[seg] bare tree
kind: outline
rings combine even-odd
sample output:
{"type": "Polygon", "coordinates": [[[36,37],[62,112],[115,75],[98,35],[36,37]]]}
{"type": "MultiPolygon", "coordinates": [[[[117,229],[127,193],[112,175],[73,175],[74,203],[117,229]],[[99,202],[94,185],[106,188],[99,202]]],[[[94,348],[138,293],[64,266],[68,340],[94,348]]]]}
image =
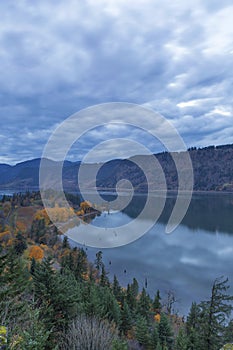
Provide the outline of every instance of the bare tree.
{"type": "Polygon", "coordinates": [[[62,350],[110,350],[113,341],[117,336],[117,332],[114,324],[110,323],[106,320],[101,320],[95,317],[89,317],[85,315],[80,315],[74,320],[70,326],[68,331],[65,336],[62,346],[59,348],[62,350]]]}

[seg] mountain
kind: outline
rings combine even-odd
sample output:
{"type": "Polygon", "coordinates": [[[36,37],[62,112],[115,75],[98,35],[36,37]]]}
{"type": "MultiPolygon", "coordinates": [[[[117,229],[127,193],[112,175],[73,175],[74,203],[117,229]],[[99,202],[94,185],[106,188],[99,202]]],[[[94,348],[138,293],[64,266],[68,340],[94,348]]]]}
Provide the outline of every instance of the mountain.
{"type": "MultiPolygon", "coordinates": [[[[128,159],[118,159],[112,160],[102,165],[97,163],[89,164],[83,164],[76,162],[65,161],[63,168],[63,185],[66,190],[75,191],[78,185],[78,173],[80,165],[85,172],[85,176],[81,183],[83,188],[90,189],[96,186],[92,179],[92,174],[97,172],[96,184],[99,189],[115,189],[117,184],[120,180],[127,179],[133,186],[137,192],[143,192],[147,191],[147,181],[149,181],[153,189],[158,190],[163,186],[163,175],[159,172],[155,174],[153,169],[152,164],[155,159],[159,162],[165,176],[168,190],[176,190],[178,186],[177,171],[171,154],[167,152],[163,152],[155,155],[140,155],[132,157],[128,159]],[[143,165],[144,172],[135,162],[143,165]]],[[[192,148],[188,150],[193,165],[194,175],[194,190],[199,191],[233,191],[233,144],[229,145],[213,146],[202,148],[192,148]]],[[[31,189],[38,189],[39,185],[39,168],[41,159],[35,159],[23,162],[12,166],[5,164],[0,164],[0,189],[24,190],[31,189]]],[[[46,158],[45,164],[49,172],[56,171],[57,163],[46,158]]],[[[174,155],[182,161],[186,152],[181,152],[174,155]]],[[[122,184],[122,188],[129,187],[128,183],[122,184]]]]}

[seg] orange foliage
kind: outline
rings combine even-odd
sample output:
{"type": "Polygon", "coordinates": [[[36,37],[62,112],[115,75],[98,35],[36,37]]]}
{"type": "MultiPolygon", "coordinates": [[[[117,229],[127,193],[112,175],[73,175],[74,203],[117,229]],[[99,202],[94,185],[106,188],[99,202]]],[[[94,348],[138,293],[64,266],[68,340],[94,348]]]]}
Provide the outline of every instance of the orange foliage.
{"type": "Polygon", "coordinates": [[[44,255],[44,253],[42,249],[38,246],[35,245],[31,247],[29,251],[29,257],[30,259],[35,258],[33,259],[39,260],[43,259],[44,255]]]}
{"type": "Polygon", "coordinates": [[[18,220],[16,223],[16,226],[19,231],[24,232],[25,232],[27,228],[26,229],[26,225],[22,222],[18,220]]]}
{"type": "Polygon", "coordinates": [[[155,314],[154,316],[154,320],[159,323],[161,318],[161,315],[159,314],[155,314]]]}

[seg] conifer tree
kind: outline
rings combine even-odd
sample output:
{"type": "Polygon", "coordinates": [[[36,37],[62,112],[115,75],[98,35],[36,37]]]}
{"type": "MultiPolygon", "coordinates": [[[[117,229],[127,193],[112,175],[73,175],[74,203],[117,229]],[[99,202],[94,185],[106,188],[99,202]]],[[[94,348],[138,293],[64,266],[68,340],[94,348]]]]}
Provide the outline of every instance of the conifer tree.
{"type": "Polygon", "coordinates": [[[162,348],[167,347],[170,349],[172,348],[173,338],[173,334],[170,323],[167,316],[163,313],[162,313],[158,328],[159,338],[162,348]]]}
{"type": "Polygon", "coordinates": [[[220,277],[215,280],[213,284],[211,292],[211,296],[209,300],[200,303],[201,313],[201,349],[206,350],[218,350],[224,343],[224,338],[225,328],[227,324],[228,319],[233,308],[231,303],[233,299],[233,297],[227,294],[229,287],[227,278],[220,277]]]}
{"type": "Polygon", "coordinates": [[[149,345],[150,341],[150,336],[148,330],[148,325],[147,320],[145,317],[141,316],[139,316],[136,323],[136,328],[135,332],[136,338],[140,345],[142,345],[146,347],[149,345]]]}
{"type": "Polygon", "coordinates": [[[186,333],[184,328],[182,326],[179,330],[178,334],[176,338],[175,345],[175,350],[187,350],[188,348],[188,341],[186,333]]]}
{"type": "Polygon", "coordinates": [[[132,317],[130,309],[126,301],[125,301],[123,305],[123,307],[121,311],[121,315],[120,330],[124,335],[127,335],[127,332],[131,329],[132,325],[132,317]]]}
{"type": "Polygon", "coordinates": [[[156,350],[159,343],[159,337],[158,328],[156,324],[152,329],[150,337],[150,342],[151,348],[154,350],[155,348],[156,350]]]}
{"type": "Polygon", "coordinates": [[[113,293],[117,301],[121,302],[122,300],[122,290],[118,280],[115,274],[114,273],[114,277],[112,287],[113,293]]]}
{"type": "Polygon", "coordinates": [[[161,301],[160,291],[158,289],[154,298],[153,304],[153,308],[156,312],[160,312],[162,307],[160,300],[161,301]]]}
{"type": "Polygon", "coordinates": [[[20,324],[20,320],[26,318],[26,306],[25,295],[29,282],[29,275],[25,265],[21,257],[17,256],[14,250],[10,250],[7,254],[0,255],[0,324],[5,325],[9,327],[9,329],[14,328],[14,323],[16,322],[20,324]]]}
{"type": "Polygon", "coordinates": [[[146,292],[145,288],[143,288],[141,293],[140,298],[137,304],[137,314],[141,315],[142,316],[148,321],[149,321],[150,316],[151,300],[149,296],[146,292]]]}
{"type": "Polygon", "coordinates": [[[191,350],[199,350],[200,346],[200,307],[194,302],[193,302],[188,316],[187,319],[186,325],[186,329],[188,341],[188,349],[191,350]]]}

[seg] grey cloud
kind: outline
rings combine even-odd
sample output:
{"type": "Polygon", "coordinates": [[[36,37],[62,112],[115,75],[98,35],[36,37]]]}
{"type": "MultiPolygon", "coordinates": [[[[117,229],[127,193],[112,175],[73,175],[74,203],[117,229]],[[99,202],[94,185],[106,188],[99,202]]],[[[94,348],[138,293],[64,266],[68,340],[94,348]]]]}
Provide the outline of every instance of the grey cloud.
{"type": "Polygon", "coordinates": [[[132,4],[127,3],[102,0],[98,2],[88,1],[78,2],[71,0],[65,2],[25,1],[16,3],[11,1],[1,3],[0,8],[4,15],[0,27],[0,45],[1,49],[0,70],[1,81],[0,88],[0,127],[6,135],[15,135],[15,143],[8,147],[9,157],[13,157],[14,147],[17,143],[19,126],[23,132],[27,129],[38,138],[28,138],[25,134],[25,147],[31,150],[31,158],[38,153],[38,147],[43,148],[44,140],[37,131],[50,130],[53,126],[81,108],[102,102],[121,101],[145,104],[157,110],[172,121],[189,145],[205,145],[214,138],[221,144],[231,137],[230,119],[227,123],[224,115],[218,115],[209,122],[209,116],[219,104],[225,109],[232,105],[232,31],[229,25],[232,12],[231,3],[227,0],[220,3],[215,1],[197,2],[190,4],[183,0],[172,3],[167,0],[158,6],[151,0],[145,2],[137,1],[132,4]],[[190,108],[178,108],[178,104],[201,98],[204,103],[190,108]]]}

